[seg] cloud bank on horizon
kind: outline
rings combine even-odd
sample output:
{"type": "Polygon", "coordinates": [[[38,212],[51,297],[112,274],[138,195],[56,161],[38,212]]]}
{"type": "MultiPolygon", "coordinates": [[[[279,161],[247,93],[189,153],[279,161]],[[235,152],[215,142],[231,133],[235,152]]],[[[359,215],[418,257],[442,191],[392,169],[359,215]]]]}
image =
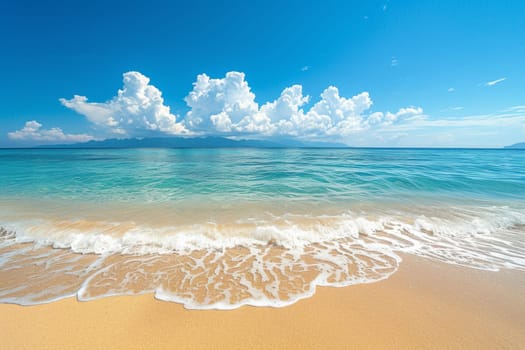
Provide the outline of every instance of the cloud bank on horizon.
{"type": "Polygon", "coordinates": [[[277,99],[260,105],[256,102],[256,98],[242,72],[229,72],[222,78],[211,78],[205,74],[198,75],[192,90],[184,99],[189,109],[183,116],[172,114],[169,106],[165,105],[161,90],[150,83],[150,79],[139,72],[131,71],[123,74],[123,86],[114,97],[105,102],[90,102],[86,96],[74,95],[72,99],[59,98],[61,104],[85,117],[93,127],[95,135],[79,134],[65,134],[60,128],[42,129],[42,125],[36,121],[30,121],[20,130],[8,133],[9,138],[16,140],[30,140],[48,142],[82,142],[100,138],[117,137],[136,137],[154,135],[208,135],[262,137],[289,137],[313,140],[329,139],[348,143],[350,136],[368,131],[382,129],[394,125],[425,118],[422,107],[409,106],[394,112],[370,112],[373,103],[367,91],[348,98],[341,96],[337,87],[329,86],[320,94],[320,99],[307,109],[305,107],[310,101],[312,97],[303,94],[301,85],[295,85],[285,88],[277,99]]]}
{"type": "MultiPolygon", "coordinates": [[[[192,89],[184,99],[189,110],[181,115],[172,113],[170,107],[165,104],[161,91],[151,83],[149,78],[139,72],[131,71],[123,74],[123,85],[114,97],[104,102],[90,102],[86,96],[74,95],[71,99],[59,98],[61,104],[86,118],[92,129],[91,133],[67,134],[59,127],[45,128],[36,120],[28,120],[21,129],[7,133],[12,141],[31,143],[74,143],[101,139],[158,136],[204,136],[209,135],[250,138],[293,138],[305,140],[338,142],[356,146],[451,146],[486,147],[485,140],[498,140],[497,135],[504,133],[519,135],[525,133],[525,106],[515,106],[490,114],[442,118],[433,118],[425,114],[421,107],[407,106],[395,111],[372,111],[373,102],[368,92],[363,92],[351,97],[341,96],[337,87],[329,85],[314,102],[310,96],[303,94],[302,86],[297,84],[284,88],[277,99],[259,104],[242,72],[228,72],[223,78],[212,78],[205,74],[198,75],[192,89]]],[[[449,111],[460,111],[463,107],[450,107],[449,111]]],[[[492,82],[490,86],[503,82],[503,78],[492,82]]]]}
{"type": "Polygon", "coordinates": [[[13,140],[32,140],[46,142],[54,142],[59,141],[68,143],[85,142],[95,139],[93,136],[85,134],[65,134],[61,128],[55,127],[48,129],[42,129],[42,125],[33,119],[32,121],[27,121],[22,129],[8,133],[8,137],[13,140]]]}

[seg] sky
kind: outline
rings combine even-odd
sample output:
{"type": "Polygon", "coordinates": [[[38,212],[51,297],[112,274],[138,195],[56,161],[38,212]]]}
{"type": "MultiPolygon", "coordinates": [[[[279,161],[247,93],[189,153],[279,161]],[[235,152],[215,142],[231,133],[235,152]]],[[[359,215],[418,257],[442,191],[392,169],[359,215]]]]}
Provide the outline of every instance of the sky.
{"type": "Polygon", "coordinates": [[[0,147],[20,147],[45,144],[70,143],[111,138],[216,135],[235,138],[272,139],[287,138],[344,143],[351,146],[392,147],[500,147],[525,140],[525,1],[402,1],[398,0],[342,1],[131,1],[18,1],[0,1],[0,147]]]}

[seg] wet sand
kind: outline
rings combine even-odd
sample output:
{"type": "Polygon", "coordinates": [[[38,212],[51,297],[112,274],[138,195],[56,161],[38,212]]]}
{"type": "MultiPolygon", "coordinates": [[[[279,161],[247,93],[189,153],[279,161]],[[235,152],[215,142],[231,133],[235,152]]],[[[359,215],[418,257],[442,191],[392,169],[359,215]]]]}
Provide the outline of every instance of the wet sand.
{"type": "Polygon", "coordinates": [[[489,272],[460,267],[404,255],[399,270],[389,279],[377,283],[339,288],[319,288],[313,297],[284,308],[266,308],[244,307],[231,311],[204,311],[186,310],[181,305],[154,300],[152,295],[107,298],[89,302],[79,302],[72,298],[44,305],[24,307],[16,305],[0,304],[0,349],[280,349],[393,349],[525,349],[525,272],[508,270],[489,272]]]}

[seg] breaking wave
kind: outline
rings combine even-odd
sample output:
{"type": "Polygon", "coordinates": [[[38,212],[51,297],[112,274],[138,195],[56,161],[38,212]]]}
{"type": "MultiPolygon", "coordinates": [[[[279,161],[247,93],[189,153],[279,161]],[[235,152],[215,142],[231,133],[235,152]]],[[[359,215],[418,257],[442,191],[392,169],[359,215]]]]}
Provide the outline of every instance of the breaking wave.
{"type": "Polygon", "coordinates": [[[90,300],[107,296],[153,293],[157,299],[182,303],[188,308],[207,308],[230,309],[245,305],[282,307],[313,295],[317,286],[345,286],[378,281],[387,278],[396,271],[401,260],[400,253],[409,254],[473,268],[495,271],[504,268],[525,270],[525,210],[506,206],[414,206],[409,209],[394,208],[363,211],[348,211],[327,215],[296,213],[250,217],[239,216],[233,220],[222,222],[209,221],[203,224],[182,224],[175,226],[156,226],[130,221],[112,222],[101,220],[61,220],[45,218],[4,222],[0,235],[0,301],[25,305],[44,303],[72,296],[82,300],[90,300]]]}

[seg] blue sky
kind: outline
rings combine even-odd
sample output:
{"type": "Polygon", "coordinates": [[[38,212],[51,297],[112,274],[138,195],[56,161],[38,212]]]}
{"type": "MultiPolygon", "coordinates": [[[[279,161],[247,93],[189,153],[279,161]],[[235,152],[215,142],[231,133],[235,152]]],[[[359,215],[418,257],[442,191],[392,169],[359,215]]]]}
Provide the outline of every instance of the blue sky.
{"type": "Polygon", "coordinates": [[[525,140],[525,3],[521,1],[305,1],[162,1],[81,2],[63,1],[21,1],[0,3],[1,75],[0,146],[20,146],[49,143],[62,143],[118,137],[186,135],[221,135],[231,137],[256,138],[290,137],[341,142],[356,146],[438,146],[496,147],[525,140]]]}

